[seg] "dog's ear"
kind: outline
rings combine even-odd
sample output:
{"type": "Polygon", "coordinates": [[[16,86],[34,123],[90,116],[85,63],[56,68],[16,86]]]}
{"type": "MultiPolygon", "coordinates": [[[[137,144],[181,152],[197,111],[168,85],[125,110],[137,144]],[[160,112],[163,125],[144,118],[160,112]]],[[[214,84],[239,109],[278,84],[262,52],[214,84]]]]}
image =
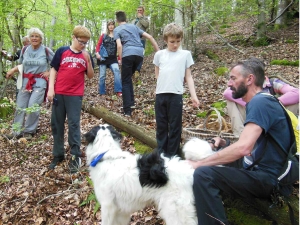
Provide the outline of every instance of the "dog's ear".
{"type": "Polygon", "coordinates": [[[122,138],[122,135],[118,132],[111,126],[110,125],[106,127],[111,133],[112,136],[114,140],[120,142],[122,138]]]}
{"type": "Polygon", "coordinates": [[[100,129],[100,126],[96,126],[92,128],[88,133],[84,134],[84,138],[87,143],[92,143],[94,140],[97,134],[100,129]]]}

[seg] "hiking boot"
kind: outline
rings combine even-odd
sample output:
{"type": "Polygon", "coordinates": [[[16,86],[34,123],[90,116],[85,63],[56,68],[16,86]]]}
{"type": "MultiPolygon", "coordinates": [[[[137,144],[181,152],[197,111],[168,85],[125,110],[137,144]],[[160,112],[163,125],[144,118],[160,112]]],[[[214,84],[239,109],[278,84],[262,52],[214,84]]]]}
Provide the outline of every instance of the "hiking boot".
{"type": "Polygon", "coordinates": [[[34,136],[30,133],[24,133],[23,137],[27,140],[31,140],[33,137],[34,136]]]}
{"type": "Polygon", "coordinates": [[[49,166],[50,169],[54,169],[58,163],[63,161],[64,160],[64,156],[60,156],[62,157],[54,157],[50,165],[49,166]]]}
{"type": "Polygon", "coordinates": [[[78,172],[80,167],[81,167],[81,158],[74,155],[73,154],[69,163],[69,168],[71,173],[74,174],[72,173],[76,173],[78,172]]]}

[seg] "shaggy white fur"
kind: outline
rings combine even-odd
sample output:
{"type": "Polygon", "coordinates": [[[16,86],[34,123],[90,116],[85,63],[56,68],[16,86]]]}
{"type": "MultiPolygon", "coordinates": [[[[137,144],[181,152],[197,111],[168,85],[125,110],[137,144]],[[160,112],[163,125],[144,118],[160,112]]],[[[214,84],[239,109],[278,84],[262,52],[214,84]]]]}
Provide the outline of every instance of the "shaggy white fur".
{"type": "Polygon", "coordinates": [[[196,138],[191,138],[183,147],[183,151],[185,159],[193,160],[194,161],[198,161],[207,157],[215,153],[212,149],[210,145],[207,141],[196,138]]]}
{"type": "MultiPolygon", "coordinates": [[[[130,220],[130,215],[134,212],[140,210],[149,205],[154,205],[167,225],[196,225],[198,224],[194,202],[194,197],[192,189],[194,169],[185,161],[177,157],[167,158],[161,156],[164,161],[165,172],[168,178],[167,183],[161,187],[146,186],[142,187],[139,180],[139,175],[140,171],[136,162],[142,157],[139,155],[134,155],[128,152],[121,150],[119,142],[114,139],[108,125],[100,125],[95,137],[93,141],[89,143],[86,152],[88,165],[99,155],[106,152],[101,160],[97,163],[95,167],[91,166],[89,168],[91,178],[93,182],[96,196],[101,206],[102,225],[127,225],[130,220]]],[[[192,156],[194,160],[196,156],[195,149],[204,149],[208,152],[207,142],[199,142],[193,139],[184,149],[191,152],[185,153],[187,157],[192,156]]]]}

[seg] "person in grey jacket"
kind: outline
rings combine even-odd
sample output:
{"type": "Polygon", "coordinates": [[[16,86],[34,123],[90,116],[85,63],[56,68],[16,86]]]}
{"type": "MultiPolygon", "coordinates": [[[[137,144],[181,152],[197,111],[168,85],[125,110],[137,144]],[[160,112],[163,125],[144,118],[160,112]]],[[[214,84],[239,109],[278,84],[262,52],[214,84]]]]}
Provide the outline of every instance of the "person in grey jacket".
{"type": "MultiPolygon", "coordinates": [[[[149,26],[149,19],[144,14],[145,10],[144,6],[140,6],[137,8],[137,12],[136,17],[131,23],[136,25],[137,26],[142,30],[146,32],[149,26]]],[[[138,66],[136,70],[139,73],[135,73],[136,78],[139,75],[143,62],[142,60],[141,62],[138,66]]],[[[143,44],[143,48],[145,49],[146,41],[146,39],[142,37],[141,38],[141,43],[143,44]]]]}

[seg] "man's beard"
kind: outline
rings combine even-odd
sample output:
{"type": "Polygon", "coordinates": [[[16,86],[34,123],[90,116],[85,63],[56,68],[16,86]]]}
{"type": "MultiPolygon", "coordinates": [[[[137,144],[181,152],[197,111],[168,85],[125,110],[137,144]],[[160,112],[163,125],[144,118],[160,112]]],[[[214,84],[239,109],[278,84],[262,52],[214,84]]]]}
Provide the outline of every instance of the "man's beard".
{"type": "Polygon", "coordinates": [[[232,92],[232,97],[235,99],[242,98],[248,91],[248,90],[247,86],[243,83],[241,83],[240,87],[239,85],[237,89],[233,88],[230,89],[234,92],[232,92]]]}

